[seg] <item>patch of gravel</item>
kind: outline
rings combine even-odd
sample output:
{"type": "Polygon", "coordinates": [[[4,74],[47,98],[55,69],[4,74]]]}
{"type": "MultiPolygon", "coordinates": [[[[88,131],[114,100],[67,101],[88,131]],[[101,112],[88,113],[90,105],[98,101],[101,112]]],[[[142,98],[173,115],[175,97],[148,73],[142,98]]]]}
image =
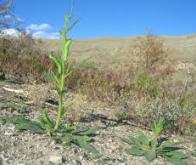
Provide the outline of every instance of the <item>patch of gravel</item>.
{"type": "MultiPolygon", "coordinates": [[[[0,125],[0,165],[64,165],[62,164],[69,165],[144,165],[148,164],[155,165],[170,165],[163,158],[158,158],[150,164],[145,158],[132,156],[126,154],[125,149],[131,147],[123,142],[120,138],[134,136],[141,131],[145,132],[150,136],[152,132],[129,125],[118,124],[116,125],[114,120],[103,120],[104,115],[111,119],[115,116],[111,116],[113,109],[101,107],[91,103],[86,102],[82,105],[78,105],[75,109],[79,109],[82,113],[84,118],[86,116],[89,121],[80,121],[79,124],[85,126],[90,126],[99,128],[99,134],[94,139],[96,140],[91,144],[104,155],[114,158],[113,160],[91,159],[85,151],[75,145],[68,146],[64,146],[57,144],[47,135],[34,134],[28,131],[22,132],[18,132],[13,125],[0,125]],[[95,115],[90,120],[89,115],[90,113],[95,115]],[[95,116],[99,116],[96,120],[95,116]]],[[[44,102],[44,97],[39,96],[38,103],[26,104],[31,110],[26,113],[21,113],[16,110],[12,112],[0,107],[0,116],[17,114],[18,115],[22,115],[34,120],[40,115],[39,107],[41,110],[40,104],[43,108],[44,102]]],[[[192,137],[185,137],[173,136],[172,138],[181,142],[182,147],[186,148],[186,153],[188,156],[189,164],[193,165],[196,164],[196,158],[190,156],[190,152],[196,149],[196,140],[192,137]]],[[[4,85],[0,83],[0,101],[11,101],[20,102],[21,97],[15,97],[16,94],[1,89],[4,85]]],[[[43,85],[31,86],[26,85],[20,86],[17,84],[17,89],[23,89],[27,94],[27,101],[22,99],[21,104],[24,104],[33,98],[31,94],[32,90],[39,91],[39,88],[43,88],[43,85]]],[[[50,111],[51,107],[50,104],[48,108],[51,115],[55,114],[50,111]]],[[[16,86],[9,84],[11,88],[15,88],[16,86]]],[[[74,97],[73,93],[70,97],[74,97]]],[[[53,96],[46,96],[49,98],[53,96]]]]}
{"type": "MultiPolygon", "coordinates": [[[[95,137],[95,142],[92,144],[102,153],[115,159],[113,160],[99,160],[91,159],[88,154],[86,154],[84,150],[74,145],[68,146],[63,146],[54,142],[49,136],[45,135],[33,134],[27,131],[25,132],[20,132],[16,131],[14,125],[0,125],[0,159],[2,164],[5,165],[9,164],[10,165],[50,165],[55,164],[64,165],[62,164],[71,165],[135,165],[135,164],[139,165],[150,164],[142,157],[136,157],[125,154],[125,149],[131,146],[122,142],[120,138],[123,137],[135,136],[140,131],[140,129],[125,125],[113,127],[109,127],[106,129],[99,129],[99,135],[95,137]]],[[[196,147],[195,143],[188,140],[182,146],[186,148],[186,151],[191,151],[196,147]]],[[[153,165],[162,165],[169,164],[165,159],[159,158],[151,163],[153,165]]],[[[196,163],[196,159],[192,157],[189,157],[189,163],[193,165],[196,163]]],[[[148,135],[151,133],[145,131],[148,135]]],[[[182,138],[178,138],[178,139],[182,140],[182,138]]]]}
{"type": "MultiPolygon", "coordinates": [[[[0,157],[3,165],[5,164],[16,165],[20,164],[29,165],[37,165],[44,164],[42,165],[59,164],[71,164],[69,165],[87,164],[91,165],[95,164],[99,165],[110,164],[116,164],[114,165],[123,164],[149,164],[144,158],[140,157],[134,157],[126,155],[124,148],[129,147],[120,140],[119,136],[128,132],[124,126],[120,127],[111,128],[110,130],[100,130],[100,133],[95,139],[94,145],[100,152],[110,156],[117,160],[110,161],[100,160],[96,160],[90,159],[88,155],[81,149],[74,145],[70,146],[63,146],[59,144],[55,144],[53,140],[52,140],[46,135],[41,135],[33,134],[27,131],[25,132],[17,132],[13,125],[0,125],[0,132],[1,133],[0,140],[0,157]]],[[[160,165],[165,164],[163,160],[156,160],[154,163],[158,161],[160,165]]],[[[133,132],[131,129],[129,132],[133,132]]]]}

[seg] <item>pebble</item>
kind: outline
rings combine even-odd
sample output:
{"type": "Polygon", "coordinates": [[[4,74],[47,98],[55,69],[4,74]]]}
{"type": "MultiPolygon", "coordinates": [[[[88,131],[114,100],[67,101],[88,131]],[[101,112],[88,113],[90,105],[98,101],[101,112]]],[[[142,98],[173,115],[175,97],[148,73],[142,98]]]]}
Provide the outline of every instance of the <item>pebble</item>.
{"type": "Polygon", "coordinates": [[[49,162],[53,163],[57,165],[60,164],[62,164],[62,160],[63,160],[61,155],[53,155],[49,156],[49,162]]]}

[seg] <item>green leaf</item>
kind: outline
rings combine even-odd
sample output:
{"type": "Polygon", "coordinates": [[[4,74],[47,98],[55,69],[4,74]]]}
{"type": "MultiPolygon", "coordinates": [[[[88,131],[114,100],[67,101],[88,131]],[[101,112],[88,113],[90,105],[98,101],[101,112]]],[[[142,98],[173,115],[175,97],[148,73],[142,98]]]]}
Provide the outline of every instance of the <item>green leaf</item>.
{"type": "Polygon", "coordinates": [[[60,73],[61,75],[62,68],[60,60],[59,61],[58,57],[56,57],[51,54],[49,54],[48,58],[49,56],[49,58],[53,63],[56,67],[59,75],[60,73]]]}
{"type": "Polygon", "coordinates": [[[130,145],[134,144],[133,143],[133,141],[129,139],[125,138],[121,138],[122,141],[130,145]]]}
{"type": "Polygon", "coordinates": [[[177,151],[171,151],[166,153],[163,155],[169,158],[181,159],[185,159],[188,157],[186,155],[181,152],[177,151]]]}
{"type": "Polygon", "coordinates": [[[49,72],[44,72],[44,76],[46,80],[47,78],[47,80],[52,82],[52,83],[56,85],[56,88],[58,86],[59,82],[59,81],[56,75],[50,70],[47,71],[49,72]]]}
{"type": "Polygon", "coordinates": [[[170,146],[172,147],[165,147],[161,148],[160,153],[163,153],[170,152],[182,149],[183,148],[178,147],[174,147],[170,146]]]}
{"type": "Polygon", "coordinates": [[[176,147],[176,144],[175,143],[168,140],[168,141],[163,142],[161,145],[162,148],[167,147],[176,147]]]}
{"type": "Polygon", "coordinates": [[[188,165],[188,163],[186,159],[187,158],[183,153],[179,152],[173,152],[168,158],[167,156],[168,161],[169,161],[175,164],[176,165],[188,165]]]}
{"type": "Polygon", "coordinates": [[[196,157],[196,150],[192,152],[192,156],[196,157]]]}
{"type": "Polygon", "coordinates": [[[152,149],[156,149],[158,146],[158,142],[156,138],[152,139],[154,140],[151,140],[150,144],[152,149]]]}
{"type": "Polygon", "coordinates": [[[65,76],[64,74],[64,79],[65,79],[72,73],[71,69],[70,71],[68,67],[66,70],[65,76]]]}
{"type": "Polygon", "coordinates": [[[73,135],[74,139],[73,139],[75,142],[80,141],[92,142],[93,140],[93,138],[85,135],[81,136],[73,135]]]}
{"type": "Polygon", "coordinates": [[[165,119],[161,118],[158,123],[154,123],[154,125],[152,129],[153,132],[155,137],[158,137],[161,133],[163,130],[164,120],[165,119]]]}
{"type": "Polygon", "coordinates": [[[49,115],[45,110],[40,117],[39,121],[40,119],[40,124],[42,128],[46,130],[47,132],[51,132],[53,130],[54,126],[54,122],[50,119],[49,115]]]}
{"type": "Polygon", "coordinates": [[[173,158],[168,158],[168,162],[169,160],[170,162],[175,164],[176,165],[188,165],[188,164],[187,160],[181,160],[173,158]]]}
{"type": "Polygon", "coordinates": [[[79,21],[79,19],[76,20],[69,26],[68,31],[71,31],[76,25],[79,21]]]}
{"type": "Polygon", "coordinates": [[[76,126],[64,125],[61,130],[61,132],[64,132],[65,134],[68,133],[72,133],[74,130],[75,132],[76,126]]]}
{"type": "Polygon", "coordinates": [[[68,40],[66,40],[64,46],[63,51],[63,55],[62,53],[61,59],[62,61],[66,61],[68,56],[69,50],[72,40],[70,39],[68,40]]]}
{"type": "Polygon", "coordinates": [[[0,121],[3,125],[4,124],[8,123],[16,125],[16,129],[20,131],[27,130],[29,130],[34,133],[40,133],[40,134],[44,133],[43,129],[41,128],[40,124],[34,121],[31,121],[23,117],[17,116],[14,116],[10,117],[0,117],[0,121]]]}
{"type": "Polygon", "coordinates": [[[82,129],[78,129],[73,132],[74,134],[81,135],[94,136],[97,134],[97,129],[93,128],[84,128],[82,129]]]}
{"type": "Polygon", "coordinates": [[[40,134],[44,133],[43,129],[41,127],[37,122],[27,121],[25,122],[17,123],[16,125],[16,129],[20,131],[27,130],[28,130],[34,133],[40,133],[40,134]]]}
{"type": "Polygon", "coordinates": [[[147,151],[144,155],[147,160],[150,161],[154,160],[157,156],[155,150],[149,150],[151,151],[147,151]]]}
{"type": "Polygon", "coordinates": [[[142,144],[148,146],[149,146],[149,141],[146,135],[142,132],[138,135],[138,137],[137,138],[141,145],[142,144]]]}
{"type": "Polygon", "coordinates": [[[74,138],[73,135],[69,134],[65,134],[67,135],[63,137],[62,140],[63,144],[69,145],[69,144],[73,142],[74,138]]]}
{"type": "Polygon", "coordinates": [[[130,149],[127,149],[126,152],[127,154],[137,156],[143,156],[145,153],[145,151],[140,148],[136,147],[138,146],[134,146],[130,149]]]}
{"type": "Polygon", "coordinates": [[[140,138],[141,134],[136,137],[131,137],[130,140],[131,143],[139,148],[141,148],[142,144],[143,146],[143,141],[141,139],[143,138],[140,138]]]}
{"type": "Polygon", "coordinates": [[[88,152],[94,154],[96,158],[98,158],[102,156],[99,152],[99,151],[95,149],[95,147],[90,144],[90,143],[85,140],[81,139],[76,139],[78,140],[74,142],[74,143],[84,149],[88,152]]]}

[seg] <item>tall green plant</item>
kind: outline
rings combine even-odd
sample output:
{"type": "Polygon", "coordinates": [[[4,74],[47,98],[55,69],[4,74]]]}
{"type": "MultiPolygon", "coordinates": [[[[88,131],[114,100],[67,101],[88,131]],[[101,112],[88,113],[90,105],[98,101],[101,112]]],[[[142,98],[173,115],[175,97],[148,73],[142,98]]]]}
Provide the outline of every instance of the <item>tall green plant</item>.
{"type": "Polygon", "coordinates": [[[54,126],[54,131],[56,131],[59,127],[61,123],[61,119],[63,115],[66,111],[67,109],[63,104],[63,97],[65,94],[65,81],[68,77],[70,75],[71,71],[69,66],[65,67],[65,65],[67,62],[69,58],[69,51],[72,41],[72,39],[68,38],[68,34],[76,24],[77,24],[78,20],[74,21],[72,24],[70,22],[72,18],[72,14],[70,14],[65,17],[65,26],[60,32],[61,37],[63,40],[62,54],[59,56],[55,56],[53,53],[49,54],[49,58],[52,62],[54,65],[56,71],[54,72],[51,70],[48,71],[47,75],[48,77],[52,82],[55,85],[57,93],[58,93],[58,108],[56,120],[54,126]]]}
{"type": "Polygon", "coordinates": [[[56,120],[54,121],[52,120],[47,112],[42,113],[39,121],[32,121],[23,117],[19,116],[0,116],[0,123],[4,124],[9,123],[16,125],[16,130],[23,131],[28,130],[34,133],[41,133],[39,134],[47,133],[58,143],[62,143],[68,145],[73,143],[84,149],[89,153],[93,154],[93,158],[99,158],[103,156],[102,154],[97,151],[95,147],[93,147],[90,143],[94,141],[93,137],[97,135],[97,130],[93,128],[87,128],[65,124],[66,125],[61,124],[62,115],[67,111],[67,107],[63,103],[63,97],[66,91],[65,88],[65,81],[68,77],[70,75],[71,71],[70,67],[67,65],[69,57],[69,49],[71,45],[72,39],[68,38],[68,34],[73,27],[77,24],[78,20],[75,21],[71,24],[70,22],[72,18],[72,14],[70,14],[65,17],[65,26],[61,32],[60,30],[60,35],[63,40],[62,55],[56,56],[53,54],[49,54],[49,58],[54,65],[54,70],[50,70],[46,73],[47,77],[54,85],[58,94],[58,106],[56,120]]]}

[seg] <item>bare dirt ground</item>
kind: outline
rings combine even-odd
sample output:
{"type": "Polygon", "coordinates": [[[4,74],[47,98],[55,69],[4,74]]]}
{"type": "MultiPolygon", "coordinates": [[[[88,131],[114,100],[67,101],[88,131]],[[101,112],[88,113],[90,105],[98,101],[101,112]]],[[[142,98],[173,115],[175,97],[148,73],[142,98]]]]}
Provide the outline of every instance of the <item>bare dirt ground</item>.
{"type": "MultiPolygon", "coordinates": [[[[76,94],[70,93],[66,96],[65,101],[72,100],[74,103],[72,109],[76,111],[75,118],[80,114],[80,118],[84,118],[78,124],[95,127],[99,129],[99,133],[95,138],[95,142],[92,144],[101,152],[115,159],[112,160],[95,160],[90,158],[84,151],[84,150],[74,145],[68,146],[64,146],[57,144],[46,135],[41,135],[33,134],[27,131],[25,132],[16,132],[14,125],[0,125],[0,164],[7,165],[5,164],[16,165],[49,165],[55,164],[78,165],[136,165],[134,164],[141,165],[148,164],[161,165],[170,164],[160,157],[151,163],[147,162],[144,157],[134,157],[126,154],[125,149],[130,146],[122,142],[121,137],[128,137],[136,135],[139,131],[145,131],[150,137],[151,132],[133,125],[135,124],[131,122],[117,123],[113,112],[118,111],[118,107],[107,107],[107,106],[97,102],[90,102],[86,101],[85,97],[79,96],[76,94]]],[[[18,84],[4,81],[0,81],[0,116],[11,115],[21,115],[31,119],[36,120],[42,110],[47,109],[51,115],[54,115],[56,106],[55,102],[56,98],[55,92],[49,88],[48,84],[18,84]],[[50,101],[54,99],[54,103],[50,101]]],[[[191,153],[196,147],[196,140],[192,137],[171,136],[173,140],[180,141],[182,146],[186,149],[185,151],[188,157],[189,164],[193,165],[196,164],[196,158],[192,157],[191,153]]]]}

